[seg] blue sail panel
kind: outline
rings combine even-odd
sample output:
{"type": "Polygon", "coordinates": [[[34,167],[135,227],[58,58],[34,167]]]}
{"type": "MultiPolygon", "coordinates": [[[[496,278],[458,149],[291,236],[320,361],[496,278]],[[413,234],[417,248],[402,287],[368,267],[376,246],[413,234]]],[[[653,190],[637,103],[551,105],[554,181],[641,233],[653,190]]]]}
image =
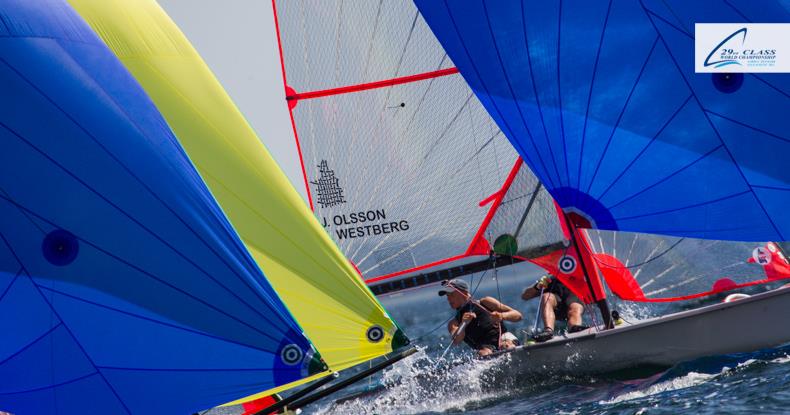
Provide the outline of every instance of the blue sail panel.
{"type": "Polygon", "coordinates": [[[152,102],[114,55],[65,1],[0,0],[0,203],[0,380],[0,410],[16,413],[192,413],[256,392],[298,380],[323,369],[320,359],[244,247],[152,102]]]}
{"type": "Polygon", "coordinates": [[[509,2],[483,1],[463,2],[415,0],[421,13],[483,105],[527,163],[565,211],[579,213],[595,228],[706,238],[755,241],[788,239],[790,228],[781,216],[782,207],[790,205],[790,169],[786,169],[786,155],[790,153],[790,74],[700,75],[694,72],[694,24],[717,22],[790,22],[790,15],[779,1],[766,1],[756,7],[744,1],[547,2],[526,0],[509,2]]]}

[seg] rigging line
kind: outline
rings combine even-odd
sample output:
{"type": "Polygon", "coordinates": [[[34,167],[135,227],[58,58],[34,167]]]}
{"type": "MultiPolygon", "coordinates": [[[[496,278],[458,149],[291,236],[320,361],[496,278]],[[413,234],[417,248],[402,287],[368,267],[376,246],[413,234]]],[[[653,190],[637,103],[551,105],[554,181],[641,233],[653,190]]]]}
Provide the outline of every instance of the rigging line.
{"type": "MultiPolygon", "coordinates": [[[[399,137],[408,137],[407,133],[418,112],[419,112],[426,97],[434,84],[434,78],[430,78],[427,86],[412,113],[406,127],[402,128],[400,134],[395,135],[399,137]]],[[[405,173],[410,177],[417,176],[424,163],[419,163],[416,167],[405,173]]],[[[392,187],[383,184],[380,186],[376,186],[372,198],[376,199],[380,191],[384,189],[388,189],[392,187]]],[[[441,71],[441,67],[447,58],[446,52],[438,65],[435,73],[441,71]]],[[[397,201],[402,199],[400,197],[396,197],[386,204],[388,210],[397,201]]],[[[384,101],[384,103],[388,102],[391,93],[394,88],[388,88],[384,101]]],[[[350,257],[354,258],[365,245],[361,244],[350,257]]],[[[389,235],[381,239],[376,248],[390,239],[389,235]]],[[[379,123],[376,125],[382,125],[384,109],[379,115],[379,123]]],[[[357,142],[358,133],[352,142],[357,142]]],[[[349,250],[353,248],[353,244],[349,244],[349,250]]],[[[403,139],[395,141],[402,144],[403,139]]],[[[397,126],[391,130],[397,130],[397,126]]],[[[400,194],[403,195],[403,189],[400,194]]],[[[390,159],[390,164],[393,162],[390,159]]]]}
{"type": "Polygon", "coordinates": [[[394,75],[395,77],[399,73],[406,53],[414,32],[419,15],[419,11],[415,9],[415,14],[413,19],[411,25],[410,29],[398,62],[397,66],[396,66],[394,75]]]}
{"type": "MultiPolygon", "coordinates": [[[[484,78],[475,64],[469,49],[463,39],[459,28],[451,11],[447,0],[444,0],[444,7],[447,12],[448,17],[456,35],[460,41],[460,44],[463,49],[464,53],[468,59],[475,77],[491,105],[492,109],[488,111],[493,118],[495,112],[497,117],[502,123],[502,129],[506,130],[511,136],[515,136],[514,131],[509,124],[501,109],[499,107],[493,93],[485,83],[484,78]]],[[[525,157],[529,154],[519,145],[522,150],[520,153],[525,157]]],[[[468,77],[464,77],[471,88],[472,86],[468,77]]],[[[527,156],[530,165],[534,164],[527,156]]],[[[483,94],[479,92],[474,92],[481,96],[483,94]]],[[[467,74],[471,76],[472,73],[467,74]]]]}
{"type": "MultiPolygon", "coordinates": [[[[500,304],[502,304],[500,287],[498,279],[498,270],[496,265],[496,261],[493,255],[493,253],[490,257],[493,267],[492,265],[493,273],[493,278],[495,282],[497,291],[497,300],[498,300],[500,304]]],[[[501,329],[501,324],[500,326],[500,331],[501,329]]]]}
{"type": "Polygon", "coordinates": [[[363,75],[367,78],[368,73],[372,54],[373,47],[375,40],[377,36],[380,18],[382,5],[384,0],[380,0],[377,9],[376,16],[372,33],[366,57],[365,65],[363,71],[363,75]]]}
{"type": "Polygon", "coordinates": [[[522,217],[517,227],[513,236],[517,239],[522,228],[528,215],[531,210],[541,188],[543,184],[539,181],[537,181],[537,184],[530,199],[522,217]]]}
{"type": "Polygon", "coordinates": [[[622,267],[604,263],[599,258],[595,258],[597,264],[605,266],[609,268],[618,269],[633,269],[642,266],[651,262],[661,257],[669,252],[682,242],[686,239],[685,238],[681,238],[659,254],[640,263],[628,266],[624,266],[622,267]]]}
{"type": "MultiPolygon", "coordinates": [[[[423,157],[407,174],[410,179],[418,175],[422,170],[431,154],[448,133],[456,121],[463,112],[464,108],[469,105],[471,99],[473,95],[470,91],[465,102],[458,110],[458,111],[445,127],[439,136],[433,143],[431,147],[423,157]]],[[[416,211],[415,214],[419,213],[440,194],[434,191],[428,198],[423,200],[422,203],[416,211]]],[[[376,248],[387,241],[389,236],[382,239],[376,247],[376,248]]],[[[395,202],[394,198],[390,205],[395,202]]]]}
{"type": "MultiPolygon", "coordinates": [[[[347,88],[335,88],[334,91],[348,90],[345,92],[354,92],[353,88],[361,88],[357,90],[364,90],[369,88],[388,87],[384,99],[384,104],[380,111],[377,125],[379,129],[383,128],[383,120],[384,116],[387,111],[386,107],[389,102],[393,88],[388,88],[398,84],[398,80],[404,82],[410,82],[429,78],[420,78],[420,76],[431,75],[430,74],[422,74],[407,76],[399,78],[392,78],[393,83],[388,84],[388,81],[378,81],[365,84],[361,84],[347,88]]],[[[398,62],[392,77],[396,77],[399,72],[411,39],[416,26],[416,23],[419,13],[416,11],[411,27],[398,62]]],[[[354,138],[352,144],[357,141],[361,134],[354,134],[354,138]]],[[[356,123],[354,128],[357,132],[360,123],[356,123]]],[[[438,74],[444,71],[436,71],[432,74],[438,74]]],[[[379,187],[377,187],[375,193],[378,194],[379,187]]],[[[356,251],[355,254],[361,249],[361,245],[356,251]]],[[[385,237],[383,241],[389,239],[389,237],[385,237]]],[[[353,246],[353,241],[350,245],[353,246]]]]}
{"type": "MultiPolygon", "coordinates": [[[[416,343],[428,335],[431,334],[440,328],[447,325],[449,321],[455,318],[455,315],[451,315],[451,316],[439,325],[415,338],[411,342],[416,343]]],[[[488,270],[485,270],[481,276],[471,294],[472,298],[475,295],[488,270]]],[[[471,281],[470,285],[474,284],[474,273],[471,278],[471,281]]]]}
{"type": "Polygon", "coordinates": [[[485,196],[484,194],[485,188],[483,181],[483,175],[481,169],[481,164],[479,155],[483,148],[484,148],[493,140],[493,136],[481,146],[483,147],[478,147],[477,140],[478,138],[471,112],[471,106],[467,106],[467,112],[470,129],[474,144],[478,149],[466,162],[459,166],[452,176],[454,176],[463,169],[472,158],[474,158],[476,162],[476,167],[481,196],[481,201],[485,196]]]}

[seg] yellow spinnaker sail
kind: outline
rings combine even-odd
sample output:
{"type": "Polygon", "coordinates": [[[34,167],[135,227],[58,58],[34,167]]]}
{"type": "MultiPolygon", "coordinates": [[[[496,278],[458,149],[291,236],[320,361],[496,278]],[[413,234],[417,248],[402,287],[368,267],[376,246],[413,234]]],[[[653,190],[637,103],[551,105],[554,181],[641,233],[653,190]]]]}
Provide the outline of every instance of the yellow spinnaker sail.
{"type": "Polygon", "coordinates": [[[160,111],[259,266],[331,369],[337,371],[391,352],[393,345],[405,339],[396,326],[315,218],[215,77],[184,35],[154,0],[70,0],[71,4],[113,51],[142,86],[160,111]]]}

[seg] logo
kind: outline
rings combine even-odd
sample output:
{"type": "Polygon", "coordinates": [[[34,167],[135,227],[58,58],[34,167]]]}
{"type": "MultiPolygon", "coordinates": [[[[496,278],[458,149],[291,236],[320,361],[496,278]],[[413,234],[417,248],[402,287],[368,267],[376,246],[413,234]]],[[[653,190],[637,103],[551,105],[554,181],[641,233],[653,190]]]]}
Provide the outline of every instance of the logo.
{"type": "Polygon", "coordinates": [[[745,23],[697,23],[695,27],[695,73],[741,73],[764,72],[790,72],[790,46],[786,39],[790,38],[790,24],[745,23]]]}
{"type": "Polygon", "coordinates": [[[771,263],[772,257],[770,252],[762,247],[758,247],[753,250],[752,256],[756,263],[763,265],[767,265],[771,263]]]}
{"type": "Polygon", "coordinates": [[[317,197],[316,201],[320,204],[322,208],[332,207],[338,205],[346,203],[343,194],[343,190],[339,183],[339,179],[335,175],[334,171],[329,168],[326,160],[322,160],[320,164],[317,167],[319,168],[320,176],[316,181],[309,182],[314,185],[317,197]]]}
{"type": "Polygon", "coordinates": [[[713,66],[717,68],[729,65],[742,65],[736,60],[737,54],[733,49],[722,48],[726,43],[741,33],[743,34],[742,44],[745,43],[747,31],[745,27],[734,32],[723,40],[714,48],[711,51],[705,60],[704,67],[713,66]],[[711,61],[711,58],[721,49],[721,53],[719,58],[721,60],[711,61]]]}
{"type": "Polygon", "coordinates": [[[558,267],[560,271],[566,274],[572,274],[576,270],[577,264],[576,260],[573,256],[565,255],[560,258],[558,263],[558,267]]]}

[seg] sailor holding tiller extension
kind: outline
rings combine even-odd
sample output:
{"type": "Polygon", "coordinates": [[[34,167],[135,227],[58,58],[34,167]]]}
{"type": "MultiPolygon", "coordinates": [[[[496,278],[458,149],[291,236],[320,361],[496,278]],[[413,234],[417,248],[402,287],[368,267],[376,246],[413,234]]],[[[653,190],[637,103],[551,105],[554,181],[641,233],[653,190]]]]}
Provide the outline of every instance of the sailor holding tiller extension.
{"type": "Polygon", "coordinates": [[[498,350],[502,350],[512,348],[518,345],[518,340],[513,334],[507,331],[503,321],[516,322],[522,319],[521,313],[491,297],[484,297],[477,301],[471,296],[467,282],[462,279],[453,279],[442,283],[443,287],[439,291],[438,296],[446,296],[450,306],[457,311],[454,318],[448,322],[448,330],[453,338],[452,343],[456,345],[463,341],[478,352],[478,356],[487,356],[498,350]]]}

